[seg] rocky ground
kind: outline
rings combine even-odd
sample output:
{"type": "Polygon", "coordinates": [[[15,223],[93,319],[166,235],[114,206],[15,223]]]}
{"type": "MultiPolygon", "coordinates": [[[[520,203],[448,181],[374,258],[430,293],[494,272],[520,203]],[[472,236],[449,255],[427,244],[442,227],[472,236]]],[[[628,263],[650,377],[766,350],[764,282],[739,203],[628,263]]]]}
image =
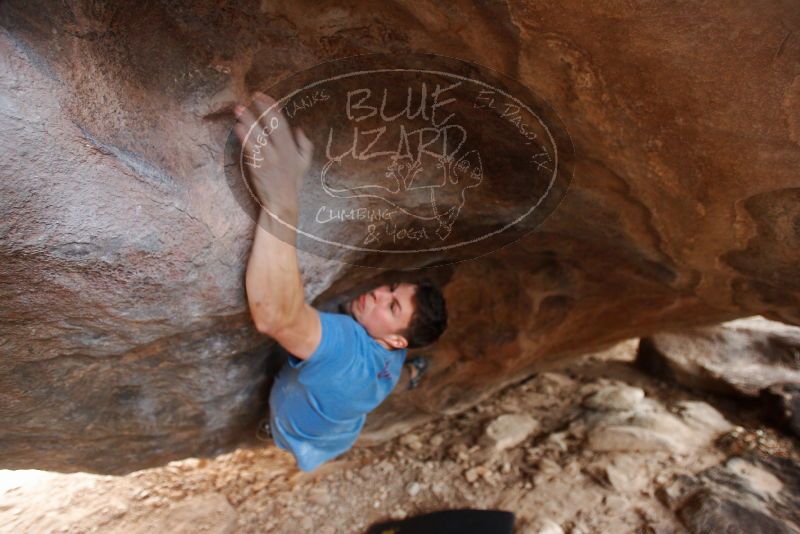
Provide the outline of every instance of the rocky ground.
{"type": "Polygon", "coordinates": [[[761,425],[756,415],[734,400],[697,394],[642,373],[633,363],[638,341],[631,340],[536,375],[505,390],[466,413],[433,421],[395,440],[370,448],[357,448],[312,474],[297,471],[290,456],[272,447],[244,449],[209,460],[190,459],[120,477],[39,472],[0,472],[0,532],[107,532],[114,533],[195,532],[362,533],[373,522],[447,508],[496,508],[515,512],[519,533],[658,533],[707,531],[729,516],[739,521],[737,532],[797,532],[800,487],[798,442],[761,425]]]}

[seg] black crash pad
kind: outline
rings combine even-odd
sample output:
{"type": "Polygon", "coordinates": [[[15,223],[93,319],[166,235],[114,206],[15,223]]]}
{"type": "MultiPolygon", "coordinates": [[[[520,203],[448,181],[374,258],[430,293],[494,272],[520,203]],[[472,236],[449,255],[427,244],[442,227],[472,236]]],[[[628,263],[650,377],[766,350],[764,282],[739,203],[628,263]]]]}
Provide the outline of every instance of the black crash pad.
{"type": "Polygon", "coordinates": [[[514,514],[509,512],[493,510],[483,510],[461,509],[435,512],[402,520],[390,521],[376,524],[370,527],[366,534],[513,534],[514,514]]]}

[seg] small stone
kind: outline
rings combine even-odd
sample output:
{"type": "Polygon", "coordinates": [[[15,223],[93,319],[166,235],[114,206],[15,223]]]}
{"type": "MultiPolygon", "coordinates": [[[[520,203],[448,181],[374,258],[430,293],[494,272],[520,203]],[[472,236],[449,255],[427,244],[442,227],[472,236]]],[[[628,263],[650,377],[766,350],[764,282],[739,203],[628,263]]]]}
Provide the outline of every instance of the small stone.
{"type": "Polygon", "coordinates": [[[313,521],[311,517],[306,515],[301,519],[300,524],[300,525],[302,529],[307,531],[313,529],[313,521]]]}
{"type": "Polygon", "coordinates": [[[595,451],[636,451],[641,452],[662,451],[675,454],[684,454],[701,446],[707,445],[713,438],[713,434],[694,431],[676,416],[668,412],[657,404],[651,404],[647,409],[626,415],[609,412],[599,414],[602,418],[588,434],[587,449],[595,451]]]}
{"type": "Polygon", "coordinates": [[[405,435],[400,438],[400,443],[405,446],[412,450],[420,450],[423,445],[418,435],[411,433],[405,435]]]}
{"type": "Polygon", "coordinates": [[[470,469],[465,472],[465,477],[467,481],[467,482],[472,483],[476,482],[478,478],[478,474],[474,467],[470,469]]]}
{"type": "Polygon", "coordinates": [[[393,510],[390,515],[391,518],[395,520],[401,520],[406,518],[407,517],[407,513],[402,509],[398,508],[398,509],[393,510]]]}
{"type": "Polygon", "coordinates": [[[611,411],[616,411],[635,410],[645,396],[644,391],[640,388],[633,387],[625,385],[611,385],[601,389],[586,399],[584,405],[589,408],[596,410],[611,411]]]}
{"type": "Polygon", "coordinates": [[[517,446],[526,439],[539,428],[539,423],[533,418],[526,414],[504,414],[492,421],[486,428],[483,440],[489,445],[493,447],[495,451],[500,451],[517,446]]]}
{"type": "Polygon", "coordinates": [[[416,482],[411,482],[407,487],[407,492],[409,496],[414,497],[420,492],[421,488],[420,484],[416,482]]]}
{"type": "Polygon", "coordinates": [[[618,512],[625,510],[628,505],[628,501],[623,497],[619,495],[611,494],[613,495],[606,495],[603,499],[603,503],[612,509],[618,512]]]}
{"type": "Polygon", "coordinates": [[[545,372],[540,374],[538,378],[540,382],[542,392],[553,392],[557,390],[564,389],[573,386],[576,382],[571,378],[563,373],[551,372],[545,372]]]}
{"type": "Polygon", "coordinates": [[[391,462],[387,461],[382,461],[378,466],[379,471],[384,474],[386,474],[390,473],[394,470],[394,466],[391,462]]]}
{"type": "Polygon", "coordinates": [[[669,484],[659,487],[656,492],[657,498],[665,505],[673,510],[677,508],[682,501],[682,497],[687,493],[687,489],[695,486],[695,482],[689,475],[676,475],[669,484]]]}
{"type": "Polygon", "coordinates": [[[430,445],[433,447],[438,447],[443,443],[444,439],[443,437],[439,435],[434,435],[430,440],[430,445]]]}
{"type": "Polygon", "coordinates": [[[553,444],[561,451],[567,451],[568,447],[566,443],[566,432],[560,432],[549,435],[547,441],[553,444]]]}
{"type": "Polygon", "coordinates": [[[550,520],[543,520],[538,529],[531,530],[536,534],[564,534],[562,527],[556,523],[550,520]]]}
{"type": "Polygon", "coordinates": [[[470,469],[465,473],[465,477],[468,482],[472,483],[476,482],[479,477],[483,477],[487,482],[491,482],[490,478],[491,471],[487,467],[480,465],[482,466],[477,466],[470,469]]]}
{"type": "Polygon", "coordinates": [[[562,470],[560,465],[554,461],[548,458],[543,458],[538,462],[539,469],[542,473],[551,474],[557,473],[562,470]]]}
{"type": "Polygon", "coordinates": [[[581,467],[579,461],[575,460],[571,460],[564,468],[564,472],[571,477],[576,476],[581,471],[581,467]]]}
{"type": "Polygon", "coordinates": [[[324,487],[319,487],[311,490],[309,494],[309,499],[311,502],[320,506],[325,506],[331,503],[331,498],[326,488],[324,487]]]}

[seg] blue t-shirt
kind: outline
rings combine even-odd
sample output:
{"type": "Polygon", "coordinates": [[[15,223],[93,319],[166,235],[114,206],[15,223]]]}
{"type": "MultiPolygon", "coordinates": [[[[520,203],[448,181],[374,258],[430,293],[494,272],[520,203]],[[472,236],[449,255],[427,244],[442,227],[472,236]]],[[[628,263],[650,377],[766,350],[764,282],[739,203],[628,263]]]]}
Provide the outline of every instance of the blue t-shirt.
{"type": "Polygon", "coordinates": [[[319,312],[321,324],[321,341],[311,356],[304,361],[291,355],[277,376],[270,395],[271,429],[276,445],[294,454],[300,470],[309,471],[350,449],[356,440],[366,420],[366,414],[378,406],[390,393],[398,381],[407,351],[403,349],[388,350],[381,345],[350,315],[319,312]]]}

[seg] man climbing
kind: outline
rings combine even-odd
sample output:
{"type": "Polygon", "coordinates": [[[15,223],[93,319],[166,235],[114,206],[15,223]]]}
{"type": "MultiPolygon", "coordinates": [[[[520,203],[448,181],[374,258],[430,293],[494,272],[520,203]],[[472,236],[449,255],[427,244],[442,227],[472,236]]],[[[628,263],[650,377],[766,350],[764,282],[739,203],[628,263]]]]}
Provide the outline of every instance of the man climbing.
{"type": "MultiPolygon", "coordinates": [[[[250,107],[237,105],[234,132],[242,144],[244,160],[254,190],[263,206],[287,224],[283,225],[261,209],[246,273],[246,288],[250,311],[256,328],[277,341],[291,356],[278,374],[270,395],[270,431],[277,446],[292,453],[301,469],[308,471],[348,450],[356,440],[368,414],[385,399],[398,382],[408,349],[425,346],[436,341],[446,328],[447,314],[444,300],[438,287],[431,282],[398,283],[378,287],[345,304],[341,313],[320,312],[305,302],[292,229],[297,226],[299,208],[298,189],[311,165],[313,145],[300,129],[291,132],[288,124],[272,98],[257,92],[250,107]]],[[[416,365],[417,375],[425,366],[416,365]]]]}

